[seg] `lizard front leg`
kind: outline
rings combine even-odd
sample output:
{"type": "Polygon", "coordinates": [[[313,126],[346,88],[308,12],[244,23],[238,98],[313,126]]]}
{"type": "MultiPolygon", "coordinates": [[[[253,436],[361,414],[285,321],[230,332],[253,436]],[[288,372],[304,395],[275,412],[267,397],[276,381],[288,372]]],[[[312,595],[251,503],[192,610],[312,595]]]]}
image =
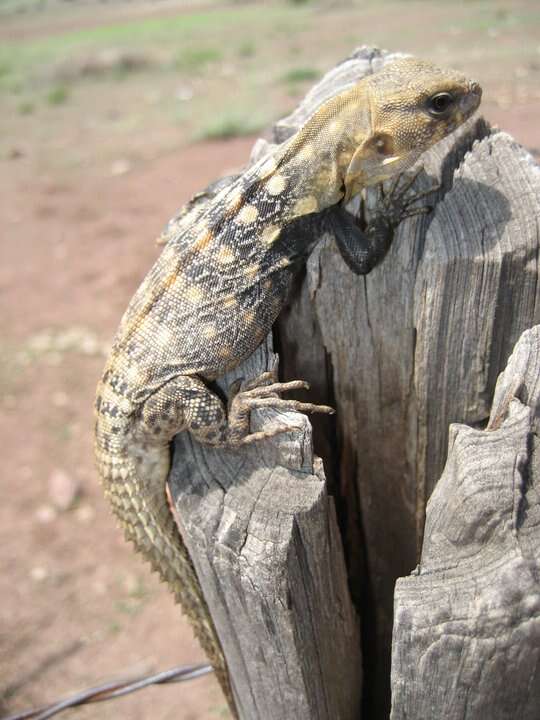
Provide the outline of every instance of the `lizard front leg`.
{"type": "Polygon", "coordinates": [[[366,222],[350,214],[341,204],[329,208],[321,219],[324,229],[334,236],[341,255],[348,266],[356,274],[367,274],[383,260],[391,245],[398,225],[407,218],[430,212],[430,206],[411,207],[419,200],[437,190],[439,186],[435,186],[426,191],[407,196],[408,191],[418,176],[421,169],[399,185],[403,176],[397,176],[386,193],[383,185],[379,185],[380,201],[372,217],[366,222]]]}

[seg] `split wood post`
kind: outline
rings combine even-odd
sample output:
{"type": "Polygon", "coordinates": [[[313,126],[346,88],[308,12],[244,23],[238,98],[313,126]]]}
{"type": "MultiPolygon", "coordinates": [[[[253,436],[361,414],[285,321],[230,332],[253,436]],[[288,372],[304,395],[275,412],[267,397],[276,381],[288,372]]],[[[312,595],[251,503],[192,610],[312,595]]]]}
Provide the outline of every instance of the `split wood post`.
{"type": "MultiPolygon", "coordinates": [[[[358,619],[350,598],[342,545],[333,502],[326,490],[322,462],[313,456],[310,423],[304,415],[265,410],[253,413],[251,426],[254,430],[270,423],[298,427],[294,433],[278,435],[273,441],[255,444],[240,451],[223,451],[200,446],[187,433],[177,436],[170,485],[180,519],[182,533],[192,557],[225,652],[240,720],[352,720],[359,717],[362,676],[358,619]]],[[[273,367],[275,358],[269,339],[238,371],[229,374],[221,386],[225,389],[238,378],[252,378],[273,367]]]]}
{"type": "MultiPolygon", "coordinates": [[[[361,695],[364,720],[387,720],[390,710],[390,659],[395,579],[409,574],[417,563],[424,527],[426,502],[442,472],[447,449],[449,424],[457,421],[481,428],[487,421],[496,380],[522,331],[540,322],[539,253],[540,171],[530,156],[507,135],[493,131],[480,119],[474,119],[426,155],[412,192],[440,185],[425,201],[434,208],[431,214],[403,221],[386,260],[366,278],[353,275],[344,264],[331,237],[323,238],[310,258],[274,331],[274,344],[280,356],[280,379],[302,378],[310,381],[309,401],[332,404],[338,412],[335,419],[313,417],[314,444],[323,464],[311,453],[311,425],[304,416],[290,415],[299,431],[232,454],[196,446],[186,434],[177,437],[171,484],[185,540],[190,550],[226,654],[242,720],[360,719],[361,695]]],[[[322,101],[396,56],[363,46],[324,77],[292,115],[274,127],[275,143],[290,137],[322,101]]],[[[272,364],[268,343],[221,385],[224,390],[235,377],[252,377],[272,364]]],[[[273,412],[255,414],[253,427],[276,420],[273,412]]],[[[259,140],[253,157],[263,155],[269,144],[259,140]]],[[[367,208],[376,203],[376,193],[368,193],[367,208]]]]}
{"type": "Polygon", "coordinates": [[[497,385],[488,429],[480,430],[457,424],[450,426],[448,459],[442,476],[429,500],[421,562],[415,574],[397,581],[392,666],[392,720],[444,718],[450,720],[538,720],[540,713],[540,451],[538,435],[540,412],[540,325],[522,335],[497,385]]]}

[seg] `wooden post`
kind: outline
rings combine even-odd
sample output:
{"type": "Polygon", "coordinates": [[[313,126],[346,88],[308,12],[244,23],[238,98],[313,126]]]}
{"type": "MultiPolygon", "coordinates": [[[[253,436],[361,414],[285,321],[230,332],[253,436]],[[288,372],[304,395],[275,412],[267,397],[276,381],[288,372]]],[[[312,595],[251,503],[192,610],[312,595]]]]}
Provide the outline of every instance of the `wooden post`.
{"type": "Polygon", "coordinates": [[[428,504],[426,528],[421,562],[415,574],[397,581],[392,669],[392,720],[440,717],[449,720],[514,720],[537,720],[540,715],[540,461],[538,437],[540,409],[540,325],[522,335],[506,369],[498,382],[489,426],[485,431],[455,424],[450,427],[448,461],[428,504]]]}
{"type": "MultiPolygon", "coordinates": [[[[311,384],[308,400],[334,405],[337,419],[313,418],[314,446],[325,467],[311,454],[311,426],[305,418],[294,416],[300,432],[232,455],[196,447],[187,436],[178,436],[171,482],[185,538],[191,552],[229,662],[242,720],[280,720],[284,718],[360,718],[360,632],[353,604],[361,614],[364,687],[362,700],[364,720],[387,719],[390,711],[390,665],[395,581],[415,568],[422,542],[427,500],[442,472],[447,451],[449,423],[462,422],[479,429],[487,422],[496,380],[522,331],[540,322],[539,260],[540,170],[529,155],[507,135],[491,130],[482,119],[473,119],[426,155],[412,193],[441,184],[424,202],[433,207],[431,214],[402,222],[386,260],[366,278],[354,276],[344,264],[331,237],[324,237],[312,254],[275,329],[274,342],[280,357],[280,379],[306,378],[311,384]]],[[[333,69],[306,97],[298,109],[274,128],[274,142],[280,142],[293,133],[325,98],[396,56],[362,47],[353,56],[333,69]]],[[[269,364],[268,346],[236,373],[250,378],[269,364]]],[[[431,720],[438,715],[399,715],[395,699],[393,716],[431,720]]],[[[263,155],[269,144],[259,140],[253,157],[263,155]]],[[[371,191],[367,198],[368,213],[377,200],[371,191]]],[[[255,423],[272,421],[272,414],[255,418],[255,423]]]]}
{"type": "MultiPolygon", "coordinates": [[[[252,428],[286,423],[298,428],[294,433],[278,436],[271,442],[260,443],[239,451],[221,451],[197,445],[187,433],[177,436],[170,485],[180,519],[180,528],[193,560],[226,655],[240,720],[353,720],[359,717],[362,683],[359,624],[348,590],[342,543],[336,520],[333,499],[327,495],[322,461],[313,457],[310,422],[304,415],[266,410],[252,414],[252,428]]],[[[220,383],[224,390],[238,378],[252,378],[273,367],[274,359],[269,340],[240,368],[220,383]]]]}

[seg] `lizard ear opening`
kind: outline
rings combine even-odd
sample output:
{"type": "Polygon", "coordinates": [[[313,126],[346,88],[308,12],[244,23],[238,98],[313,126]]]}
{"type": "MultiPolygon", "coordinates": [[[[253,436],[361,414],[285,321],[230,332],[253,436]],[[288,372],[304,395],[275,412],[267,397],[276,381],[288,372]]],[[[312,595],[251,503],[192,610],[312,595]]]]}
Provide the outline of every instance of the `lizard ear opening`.
{"type": "Polygon", "coordinates": [[[376,155],[389,157],[394,153],[394,140],[388,133],[378,132],[370,136],[363,144],[363,153],[375,154],[376,155]]]}
{"type": "Polygon", "coordinates": [[[346,198],[350,199],[355,193],[355,187],[369,185],[368,179],[380,173],[374,172],[374,167],[383,167],[394,163],[401,159],[395,152],[394,138],[387,133],[379,132],[371,135],[357,147],[349,163],[345,176],[345,184],[347,189],[346,198]]]}

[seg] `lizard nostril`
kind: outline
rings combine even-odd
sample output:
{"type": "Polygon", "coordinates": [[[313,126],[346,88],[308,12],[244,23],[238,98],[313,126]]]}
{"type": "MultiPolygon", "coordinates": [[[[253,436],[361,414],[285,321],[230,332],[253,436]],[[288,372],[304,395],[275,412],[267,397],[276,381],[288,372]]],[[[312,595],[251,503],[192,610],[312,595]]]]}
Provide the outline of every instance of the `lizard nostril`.
{"type": "Polygon", "coordinates": [[[473,81],[468,83],[468,92],[464,94],[459,102],[459,107],[462,113],[467,117],[471,115],[476,110],[480,104],[482,94],[482,90],[479,84],[473,81]]]}
{"type": "Polygon", "coordinates": [[[469,84],[469,91],[475,95],[481,97],[482,93],[482,89],[480,85],[475,81],[471,81],[469,84]]]}

